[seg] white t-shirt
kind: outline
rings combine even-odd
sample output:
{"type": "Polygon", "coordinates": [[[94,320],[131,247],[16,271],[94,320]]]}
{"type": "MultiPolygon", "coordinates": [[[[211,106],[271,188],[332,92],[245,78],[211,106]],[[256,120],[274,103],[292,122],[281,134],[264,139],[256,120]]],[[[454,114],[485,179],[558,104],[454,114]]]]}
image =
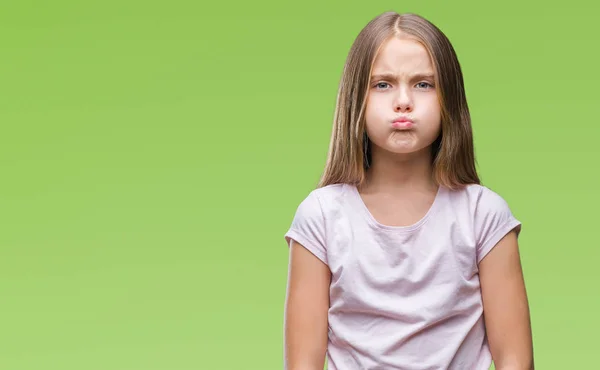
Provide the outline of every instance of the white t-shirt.
{"type": "Polygon", "coordinates": [[[440,187],[431,208],[421,220],[411,226],[389,226],[378,223],[370,213],[354,185],[335,184],[313,190],[299,205],[285,240],[289,244],[293,238],[329,266],[332,275],[328,316],[329,336],[327,354],[328,370],[387,370],[391,369],[430,370],[488,370],[491,364],[491,356],[486,338],[478,269],[478,264],[500,239],[513,229],[520,233],[521,224],[514,216],[503,198],[488,188],[480,185],[470,185],[458,191],[440,187]]]}

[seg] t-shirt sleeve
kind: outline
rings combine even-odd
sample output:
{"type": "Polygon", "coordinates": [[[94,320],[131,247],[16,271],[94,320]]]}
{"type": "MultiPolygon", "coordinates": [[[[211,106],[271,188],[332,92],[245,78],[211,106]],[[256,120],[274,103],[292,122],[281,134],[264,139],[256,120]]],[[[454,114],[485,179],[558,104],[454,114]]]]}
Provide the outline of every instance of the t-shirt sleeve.
{"type": "Polygon", "coordinates": [[[474,217],[477,247],[477,264],[492,250],[501,239],[514,229],[516,230],[518,236],[521,230],[521,222],[515,218],[506,201],[498,194],[486,187],[482,187],[477,200],[474,217]]]}
{"type": "Polygon", "coordinates": [[[320,200],[315,191],[312,191],[298,206],[290,227],[285,235],[285,239],[288,247],[291,247],[291,241],[293,240],[302,245],[323,262],[327,264],[326,242],[325,231],[325,219],[320,200]]]}

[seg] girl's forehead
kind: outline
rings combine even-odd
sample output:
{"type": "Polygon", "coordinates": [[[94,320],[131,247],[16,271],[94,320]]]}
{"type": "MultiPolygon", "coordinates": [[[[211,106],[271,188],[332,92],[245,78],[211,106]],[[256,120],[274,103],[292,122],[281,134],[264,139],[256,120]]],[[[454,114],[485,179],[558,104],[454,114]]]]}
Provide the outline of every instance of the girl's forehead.
{"type": "Polygon", "coordinates": [[[433,67],[430,56],[424,45],[420,42],[412,39],[393,37],[385,42],[381,47],[374,61],[373,69],[384,69],[392,71],[405,70],[408,72],[417,70],[424,73],[428,68],[433,73],[433,67]]]}

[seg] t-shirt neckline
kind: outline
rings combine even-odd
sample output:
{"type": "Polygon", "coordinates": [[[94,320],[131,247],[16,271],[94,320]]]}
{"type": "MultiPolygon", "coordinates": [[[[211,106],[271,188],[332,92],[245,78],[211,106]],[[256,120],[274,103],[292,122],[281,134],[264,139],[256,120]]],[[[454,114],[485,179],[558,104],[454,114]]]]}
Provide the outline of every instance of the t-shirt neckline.
{"type": "Polygon", "coordinates": [[[364,202],[355,184],[346,184],[350,188],[353,199],[357,204],[360,209],[360,211],[370,225],[378,229],[399,232],[406,232],[413,231],[421,227],[430,218],[432,214],[436,212],[440,205],[442,196],[445,194],[445,189],[443,185],[439,185],[433,202],[424,216],[419,220],[411,225],[401,226],[395,226],[383,224],[376,220],[364,202]]]}

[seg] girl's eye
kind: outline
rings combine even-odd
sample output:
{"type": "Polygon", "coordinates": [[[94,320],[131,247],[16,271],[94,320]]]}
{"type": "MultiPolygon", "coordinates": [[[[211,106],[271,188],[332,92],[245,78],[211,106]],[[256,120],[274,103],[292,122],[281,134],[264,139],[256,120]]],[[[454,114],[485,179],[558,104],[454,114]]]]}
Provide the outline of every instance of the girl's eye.
{"type": "Polygon", "coordinates": [[[429,87],[433,87],[434,86],[426,82],[419,82],[421,83],[417,84],[417,86],[421,85],[421,87],[425,88],[429,87]],[[427,86],[422,86],[425,85],[427,86]]]}
{"type": "Polygon", "coordinates": [[[375,87],[378,88],[385,88],[387,84],[388,86],[389,84],[385,82],[380,82],[376,84],[375,87]]]}

